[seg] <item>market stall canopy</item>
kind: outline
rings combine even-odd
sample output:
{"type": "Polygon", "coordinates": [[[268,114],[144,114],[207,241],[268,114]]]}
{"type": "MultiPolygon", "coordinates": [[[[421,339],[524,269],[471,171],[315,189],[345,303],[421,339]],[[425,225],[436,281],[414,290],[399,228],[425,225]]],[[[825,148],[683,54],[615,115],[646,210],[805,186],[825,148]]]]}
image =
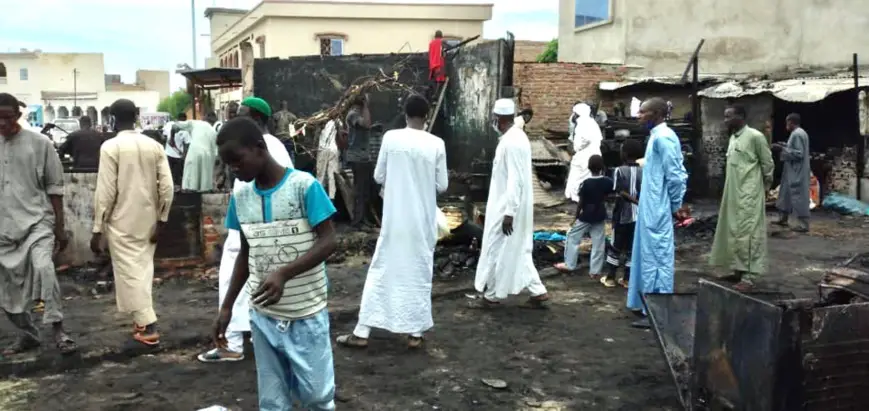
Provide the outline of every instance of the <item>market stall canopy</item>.
{"type": "MultiPolygon", "coordinates": [[[[823,100],[830,95],[839,92],[854,89],[854,77],[840,77],[810,78],[802,78],[782,80],[761,80],[744,82],[730,81],[713,86],[700,91],[699,95],[706,98],[721,99],[728,99],[760,94],[769,93],[782,100],[799,103],[811,103],[823,100]]],[[[869,77],[859,77],[859,87],[869,86],[869,77]]]]}
{"type": "Polygon", "coordinates": [[[237,68],[224,68],[214,67],[216,68],[204,69],[178,70],[177,73],[182,75],[195,86],[199,87],[204,90],[227,88],[242,87],[242,70],[237,68]]]}

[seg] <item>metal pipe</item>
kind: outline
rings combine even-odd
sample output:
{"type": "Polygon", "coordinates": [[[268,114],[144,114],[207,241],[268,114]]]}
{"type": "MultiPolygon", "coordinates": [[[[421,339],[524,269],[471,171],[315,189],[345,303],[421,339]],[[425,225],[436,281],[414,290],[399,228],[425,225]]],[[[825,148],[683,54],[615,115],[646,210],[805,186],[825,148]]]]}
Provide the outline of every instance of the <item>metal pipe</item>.
{"type": "Polygon", "coordinates": [[[77,105],[77,69],[73,69],[74,85],[74,89],[73,93],[74,103],[73,110],[77,105]]]}
{"type": "Polygon", "coordinates": [[[862,201],[862,180],[864,176],[865,162],[865,138],[862,134],[860,128],[860,100],[858,54],[854,52],[853,57],[853,68],[854,90],[854,99],[856,111],[856,124],[858,140],[857,143],[857,159],[856,163],[857,167],[856,173],[857,177],[856,194],[856,198],[862,201]]]}
{"type": "Polygon", "coordinates": [[[191,67],[195,69],[197,67],[196,34],[196,25],[195,21],[196,19],[195,4],[195,0],[191,0],[191,17],[192,29],[191,33],[192,41],[192,55],[193,59],[191,67]]]}

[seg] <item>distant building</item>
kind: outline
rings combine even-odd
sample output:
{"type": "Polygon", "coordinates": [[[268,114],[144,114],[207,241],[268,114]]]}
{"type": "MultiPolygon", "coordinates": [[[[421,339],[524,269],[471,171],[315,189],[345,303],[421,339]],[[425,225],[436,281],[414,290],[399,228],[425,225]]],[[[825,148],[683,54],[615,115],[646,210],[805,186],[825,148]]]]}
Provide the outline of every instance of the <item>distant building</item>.
{"type": "MultiPolygon", "coordinates": [[[[311,1],[263,0],[251,10],[208,8],[205,13],[211,24],[212,57],[209,61],[208,67],[242,68],[245,88],[252,84],[252,64],[254,58],[285,57],[312,55],[336,56],[352,54],[409,53],[426,51],[435,31],[440,30],[447,41],[457,42],[483,33],[483,22],[491,19],[493,4],[410,3],[390,3],[346,0],[337,2],[311,1]]],[[[243,93],[240,89],[217,96],[220,102],[239,99],[243,93]]]]}
{"type": "Polygon", "coordinates": [[[16,53],[0,53],[0,91],[12,94],[28,105],[30,111],[41,112],[40,118],[44,122],[52,122],[57,118],[89,116],[95,124],[107,124],[109,119],[108,108],[117,99],[125,98],[134,101],[142,112],[155,111],[161,98],[169,94],[169,73],[165,71],[149,71],[141,70],[137,72],[137,84],[122,84],[119,75],[105,74],[103,53],[46,53],[39,50],[22,50],[16,53]]]}
{"type": "Polygon", "coordinates": [[[851,64],[852,54],[869,55],[869,42],[864,40],[869,13],[866,0],[840,0],[835,2],[811,0],[793,0],[785,2],[743,0],[730,2],[725,6],[718,0],[669,1],[607,0],[559,0],[559,60],[565,62],[625,65],[634,68],[632,74],[655,77],[681,76],[700,39],[707,40],[700,54],[701,73],[721,74],[778,72],[799,67],[846,67],[851,64]]]}

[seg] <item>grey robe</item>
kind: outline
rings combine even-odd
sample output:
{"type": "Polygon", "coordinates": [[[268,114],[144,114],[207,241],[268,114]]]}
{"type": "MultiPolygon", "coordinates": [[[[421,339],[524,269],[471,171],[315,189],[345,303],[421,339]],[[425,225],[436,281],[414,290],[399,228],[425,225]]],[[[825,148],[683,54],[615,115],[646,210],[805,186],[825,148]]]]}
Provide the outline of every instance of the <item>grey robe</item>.
{"type": "Polygon", "coordinates": [[[783,166],[782,178],[776,207],[782,212],[795,215],[800,218],[808,218],[810,214],[810,169],[809,138],[806,132],[801,128],[797,128],[791,134],[786,145],[783,149],[780,156],[783,166]]]}
{"type": "Polygon", "coordinates": [[[42,298],[45,302],[44,324],[62,320],[60,293],[52,257],[54,245],[54,232],[55,216],[48,195],[63,195],[63,168],[52,142],[44,135],[27,130],[23,130],[8,140],[0,135],[0,228],[0,308],[8,313],[17,314],[25,312],[32,301],[42,298]]]}

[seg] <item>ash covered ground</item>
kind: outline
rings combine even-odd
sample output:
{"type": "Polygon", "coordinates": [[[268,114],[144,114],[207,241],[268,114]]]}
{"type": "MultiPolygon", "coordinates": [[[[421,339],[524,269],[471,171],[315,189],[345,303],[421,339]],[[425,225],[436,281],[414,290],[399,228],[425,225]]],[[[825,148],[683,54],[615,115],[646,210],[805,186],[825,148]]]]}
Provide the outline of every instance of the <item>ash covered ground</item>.
{"type": "MultiPolygon", "coordinates": [[[[375,334],[367,351],[353,351],[334,346],[340,410],[678,410],[677,393],[652,332],[628,328],[632,317],[623,310],[625,292],[622,288],[606,289],[582,275],[562,276],[547,268],[559,256],[543,255],[537,262],[553,300],[549,310],[536,311],[519,308],[520,296],[498,310],[479,312],[466,308],[467,295],[472,290],[473,264],[456,264],[450,274],[436,273],[433,301],[436,327],[428,334],[424,351],[408,352],[401,336],[375,334]],[[490,388],[483,380],[505,381],[505,389],[490,388]]],[[[208,333],[217,307],[216,281],[207,272],[164,279],[155,288],[156,305],[164,334],[162,350],[151,355],[131,357],[119,350],[130,329],[125,317],[117,314],[112,292],[95,286],[92,276],[62,275],[67,326],[81,345],[81,356],[62,359],[49,343],[39,353],[0,359],[0,410],[194,410],[217,404],[237,410],[256,410],[256,379],[252,354],[244,362],[227,364],[200,364],[194,356],[208,346],[208,333]]],[[[761,289],[792,293],[800,297],[816,296],[816,285],[824,271],[869,245],[866,220],[815,212],[811,235],[796,235],[770,227],[770,272],[759,285],[761,289]]],[[[367,263],[376,241],[375,235],[342,234],[342,250],[330,262],[332,336],[353,330],[367,263]]],[[[714,213],[698,208],[696,225],[677,231],[677,291],[691,291],[700,277],[709,278],[724,274],[711,271],[706,262],[714,231],[714,213]]],[[[571,220],[570,209],[541,211],[535,221],[541,229],[566,229],[571,220]]],[[[0,345],[12,343],[14,328],[4,320],[0,326],[0,345]]],[[[451,256],[463,248],[439,248],[439,259],[452,261],[451,256]]]]}

